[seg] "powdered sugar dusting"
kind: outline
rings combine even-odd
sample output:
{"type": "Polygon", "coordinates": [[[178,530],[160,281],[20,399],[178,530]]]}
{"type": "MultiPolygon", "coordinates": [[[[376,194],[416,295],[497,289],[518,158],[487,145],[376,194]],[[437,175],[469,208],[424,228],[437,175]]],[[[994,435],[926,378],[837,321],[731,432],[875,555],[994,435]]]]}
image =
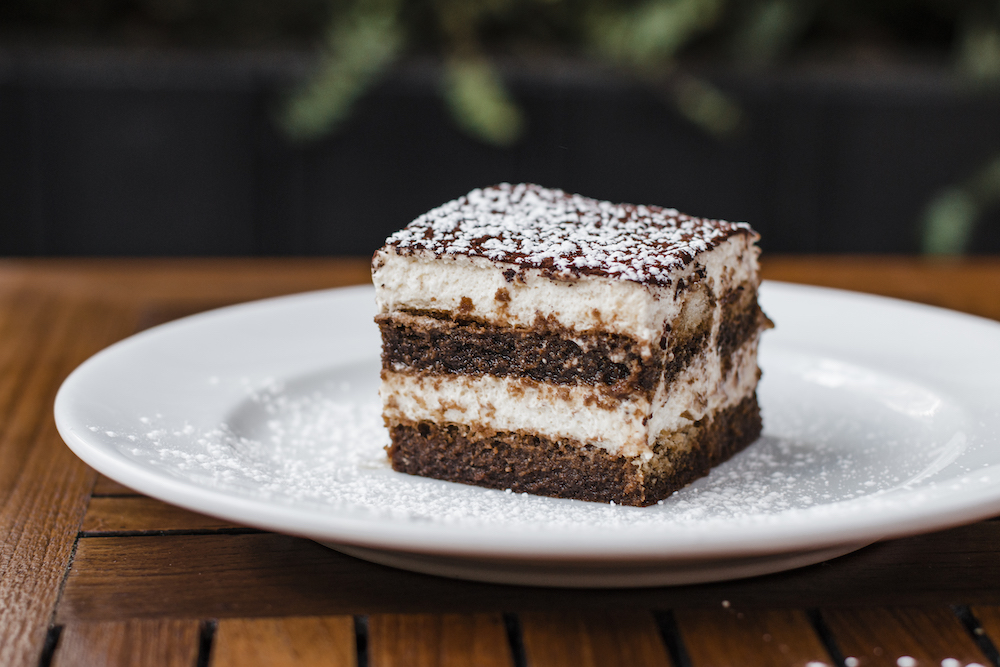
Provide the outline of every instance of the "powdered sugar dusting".
{"type": "Polygon", "coordinates": [[[474,190],[421,216],[386,240],[400,255],[423,251],[441,255],[460,255],[486,258],[522,269],[540,269],[553,277],[571,277],[583,274],[602,275],[641,283],[670,284],[669,274],[736,233],[756,234],[748,224],[690,217],[673,209],[601,201],[529,184],[502,185],[474,190]]]}
{"type": "MultiPolygon", "coordinates": [[[[950,459],[949,450],[969,445],[953,431],[958,422],[942,408],[932,429],[900,408],[904,387],[882,376],[856,377],[856,370],[842,368],[840,385],[815,383],[815,366],[830,367],[805,355],[770,360],[761,391],[766,433],[758,442],[705,477],[656,506],[639,508],[539,497],[415,477],[391,471],[383,448],[388,442],[377,394],[378,360],[342,372],[286,381],[269,380],[246,388],[245,399],[220,423],[201,429],[165,414],[141,416],[131,431],[117,426],[114,432],[118,449],[135,460],[202,487],[312,511],[439,525],[476,526],[534,531],[648,528],[714,531],[731,523],[774,525],[798,515],[821,519],[831,513],[850,511],[862,516],[899,501],[891,493],[950,459]],[[870,401],[862,388],[894,397],[891,405],[870,401]]],[[[970,485],[994,485],[993,473],[982,471],[960,483],[970,485]]],[[[933,493],[908,498],[905,502],[933,502],[933,493]]],[[[914,394],[913,405],[922,405],[923,397],[914,394]]]]}

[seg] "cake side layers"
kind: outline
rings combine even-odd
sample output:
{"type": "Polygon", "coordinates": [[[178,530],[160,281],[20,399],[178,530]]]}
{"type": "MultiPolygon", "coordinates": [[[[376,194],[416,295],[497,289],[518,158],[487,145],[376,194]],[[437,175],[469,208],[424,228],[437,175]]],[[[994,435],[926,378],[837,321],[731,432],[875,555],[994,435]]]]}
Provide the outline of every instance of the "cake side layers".
{"type": "Polygon", "coordinates": [[[755,391],[748,396],[683,429],[661,432],[654,449],[653,456],[643,461],[642,468],[646,497],[655,500],[663,499],[689,483],[708,474],[713,467],[727,460],[758,439],[762,431],[762,421],[755,391]]]}
{"type": "Polygon", "coordinates": [[[595,446],[615,451],[625,449],[635,454],[647,448],[646,418],[651,408],[648,398],[638,397],[627,399],[609,396],[599,387],[584,385],[570,386],[541,383],[524,378],[506,378],[491,376],[432,375],[382,370],[383,415],[388,424],[403,422],[432,422],[440,424],[462,424],[474,429],[486,431],[520,431],[557,439],[566,438],[587,442],[595,446]]]}
{"type": "Polygon", "coordinates": [[[755,392],[760,376],[760,370],[757,364],[757,354],[760,335],[756,332],[722,364],[714,352],[706,352],[694,358],[691,363],[678,374],[673,382],[659,387],[651,403],[651,412],[647,421],[647,437],[649,446],[661,438],[662,434],[683,430],[721,410],[737,403],[755,392]]]}
{"type": "Polygon", "coordinates": [[[699,286],[711,296],[726,294],[743,284],[758,285],[756,236],[738,233],[698,256],[672,274],[670,285],[654,285],[599,276],[584,276],[555,280],[536,269],[522,270],[518,266],[465,256],[436,257],[432,253],[399,255],[390,247],[381,249],[373,259],[373,280],[379,312],[384,315],[400,311],[442,313],[452,317],[505,327],[531,329],[540,314],[554,325],[578,332],[599,331],[630,336],[647,352],[659,346],[667,332],[666,325],[678,318],[692,288],[699,286]]]}
{"type": "Polygon", "coordinates": [[[755,284],[747,283],[718,299],[718,310],[709,302],[700,305],[701,311],[686,318],[693,297],[701,294],[695,287],[661,345],[644,355],[639,343],[629,336],[595,331],[580,332],[566,329],[539,316],[531,329],[506,327],[473,321],[451,319],[447,314],[398,312],[376,316],[383,342],[382,364],[387,370],[424,372],[433,374],[492,375],[504,377],[523,377],[548,383],[607,385],[614,395],[641,394],[651,397],[661,379],[668,385],[711,341],[714,332],[725,373],[729,372],[729,357],[751,337],[769,324],[757,305],[755,284]]]}
{"type": "Polygon", "coordinates": [[[503,377],[523,377],[540,382],[571,385],[575,384],[608,385],[617,394],[639,394],[651,397],[661,377],[666,353],[657,349],[645,360],[638,343],[628,336],[598,332],[575,332],[549,323],[541,317],[533,329],[510,328],[476,322],[462,322],[435,316],[398,312],[375,318],[383,336],[383,368],[400,371],[411,370],[435,374],[492,375],[503,377]]]}
{"type": "Polygon", "coordinates": [[[759,436],[761,425],[756,396],[752,394],[684,432],[686,446],[670,448],[645,461],[634,457],[613,454],[603,449],[569,439],[555,439],[534,435],[506,432],[484,434],[458,424],[441,425],[429,422],[404,422],[391,425],[390,461],[395,471],[486,487],[558,497],[639,506],[651,505],[707,473],[710,469],[744,448],[759,436]]]}
{"type": "Polygon", "coordinates": [[[648,455],[662,432],[683,429],[717,411],[740,401],[754,392],[759,374],[756,362],[757,334],[733,354],[733,364],[728,373],[723,376],[716,354],[707,350],[680,373],[672,384],[657,391],[653,401],[643,394],[627,398],[615,394],[607,387],[588,385],[558,385],[514,377],[443,375],[382,369],[383,415],[388,423],[428,421],[443,424],[463,424],[490,431],[515,431],[535,434],[554,439],[575,439],[615,453],[633,456],[648,455]]]}

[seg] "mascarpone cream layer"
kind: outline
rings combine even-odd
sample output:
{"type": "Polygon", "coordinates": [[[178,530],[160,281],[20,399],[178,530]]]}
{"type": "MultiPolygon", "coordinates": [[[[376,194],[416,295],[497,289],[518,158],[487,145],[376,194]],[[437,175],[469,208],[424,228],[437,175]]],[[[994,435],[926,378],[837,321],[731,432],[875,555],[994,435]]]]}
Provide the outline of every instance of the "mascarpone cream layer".
{"type": "Polygon", "coordinates": [[[660,384],[654,394],[652,411],[648,424],[649,446],[653,444],[661,431],[673,432],[690,426],[695,422],[722,409],[735,405],[755,391],[760,375],[757,363],[758,333],[741,346],[732,356],[732,366],[727,374],[723,375],[719,356],[715,353],[698,355],[669,385],[660,384]]]}
{"type": "Polygon", "coordinates": [[[639,398],[621,401],[609,398],[597,387],[547,384],[521,378],[506,378],[487,375],[476,376],[414,374],[383,370],[381,390],[384,416],[389,423],[400,421],[429,421],[440,423],[472,424],[493,430],[534,433],[555,439],[570,438],[615,451],[646,444],[646,430],[642,420],[651,412],[649,399],[639,398]]]}
{"type": "MultiPolygon", "coordinates": [[[[673,286],[663,287],[604,277],[584,275],[570,280],[548,278],[536,269],[525,271],[523,278],[508,280],[503,271],[517,270],[517,266],[461,255],[436,256],[432,254],[397,255],[392,248],[382,248],[373,258],[373,279],[379,311],[384,314],[401,309],[411,309],[456,312],[484,321],[506,326],[532,326],[539,315],[552,318],[562,326],[579,331],[598,330],[629,335],[645,347],[658,343],[666,324],[674,320],[683,305],[684,291],[676,298],[673,286]]],[[[755,237],[745,234],[737,234],[697,257],[677,278],[681,278],[704,266],[706,279],[717,296],[747,282],[758,284],[758,249],[753,245],[755,237]]]]}
{"type": "Polygon", "coordinates": [[[652,448],[662,430],[678,430],[720,409],[736,404],[755,390],[758,374],[756,360],[757,336],[733,355],[734,368],[723,378],[716,353],[701,355],[667,387],[660,386],[652,401],[638,397],[622,400],[608,397],[603,387],[547,384],[519,378],[480,376],[434,375],[383,370],[381,392],[385,418],[389,424],[401,421],[469,424],[499,431],[529,432],[554,439],[566,438],[601,447],[616,454],[651,457],[652,448]]]}

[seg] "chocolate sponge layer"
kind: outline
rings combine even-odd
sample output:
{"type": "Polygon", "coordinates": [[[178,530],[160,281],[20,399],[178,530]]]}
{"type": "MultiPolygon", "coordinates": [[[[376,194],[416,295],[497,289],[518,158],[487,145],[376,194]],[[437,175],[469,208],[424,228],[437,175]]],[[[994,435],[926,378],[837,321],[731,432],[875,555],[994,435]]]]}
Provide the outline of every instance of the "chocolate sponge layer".
{"type": "Polygon", "coordinates": [[[376,317],[382,333],[384,367],[444,374],[511,376],[558,384],[614,385],[616,392],[652,394],[663,369],[664,354],[660,349],[644,360],[635,341],[627,336],[608,333],[590,333],[576,334],[542,325],[535,329],[517,329],[476,322],[466,322],[425,315],[401,315],[376,317]]]}
{"type": "MultiPolygon", "coordinates": [[[[574,332],[541,320],[535,328],[521,329],[453,318],[446,313],[398,312],[377,317],[383,344],[382,364],[385,369],[478,376],[519,377],[555,384],[585,384],[608,387],[610,395],[624,396],[637,394],[651,396],[661,378],[668,385],[710,342],[712,330],[712,318],[684,321],[683,313],[673,330],[665,334],[657,348],[643,355],[640,345],[630,336],[605,332],[574,332]]],[[[724,374],[731,368],[730,356],[761,329],[769,325],[756,304],[756,290],[740,287],[724,296],[716,345],[722,359],[724,374]]]]}
{"type": "Polygon", "coordinates": [[[393,469],[400,472],[492,488],[557,497],[640,506],[653,504],[698,478],[757,439],[762,428],[756,396],[752,396],[695,424],[683,432],[670,434],[657,444],[651,460],[636,466],[635,458],[614,455],[601,448],[569,440],[554,440],[536,435],[506,432],[479,432],[465,425],[440,425],[428,422],[395,424],[390,426],[391,442],[388,452],[393,469]]]}

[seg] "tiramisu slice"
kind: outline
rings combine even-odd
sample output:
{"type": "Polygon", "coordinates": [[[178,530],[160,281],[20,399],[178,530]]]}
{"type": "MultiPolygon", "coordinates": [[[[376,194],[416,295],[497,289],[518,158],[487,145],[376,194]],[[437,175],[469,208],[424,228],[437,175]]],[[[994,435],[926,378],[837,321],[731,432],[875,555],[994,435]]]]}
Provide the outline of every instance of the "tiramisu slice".
{"type": "Polygon", "coordinates": [[[652,504],[699,477],[758,438],[762,427],[755,392],[759,374],[756,358],[759,335],[770,324],[757,305],[758,267],[757,234],[746,224],[694,218],[672,209],[609,203],[532,185],[502,185],[473,191],[422,216],[391,237],[372,259],[383,346],[381,395],[391,439],[389,458],[396,471],[518,492],[640,506],[652,504]]]}

